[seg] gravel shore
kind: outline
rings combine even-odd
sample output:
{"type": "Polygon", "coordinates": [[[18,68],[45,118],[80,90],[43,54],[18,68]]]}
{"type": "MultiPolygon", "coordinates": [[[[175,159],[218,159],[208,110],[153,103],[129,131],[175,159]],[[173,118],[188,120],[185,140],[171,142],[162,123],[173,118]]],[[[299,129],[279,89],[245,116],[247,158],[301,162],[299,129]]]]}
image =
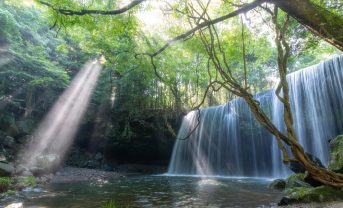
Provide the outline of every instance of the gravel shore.
{"type": "Polygon", "coordinates": [[[107,180],[109,179],[119,177],[124,175],[116,172],[108,171],[106,171],[83,168],[68,167],[64,167],[59,170],[58,170],[54,176],[51,181],[53,183],[64,183],[73,182],[88,181],[107,180]]]}

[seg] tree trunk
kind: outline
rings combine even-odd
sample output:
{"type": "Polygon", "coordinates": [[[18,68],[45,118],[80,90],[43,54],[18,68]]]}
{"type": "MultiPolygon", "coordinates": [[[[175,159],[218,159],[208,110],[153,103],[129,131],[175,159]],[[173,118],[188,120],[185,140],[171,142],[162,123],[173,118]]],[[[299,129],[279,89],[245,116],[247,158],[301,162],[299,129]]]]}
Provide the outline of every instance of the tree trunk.
{"type": "Polygon", "coordinates": [[[313,33],[317,35],[343,52],[343,16],[333,13],[328,10],[317,5],[309,0],[266,0],[269,2],[274,4],[291,16],[307,28],[313,33]]]}

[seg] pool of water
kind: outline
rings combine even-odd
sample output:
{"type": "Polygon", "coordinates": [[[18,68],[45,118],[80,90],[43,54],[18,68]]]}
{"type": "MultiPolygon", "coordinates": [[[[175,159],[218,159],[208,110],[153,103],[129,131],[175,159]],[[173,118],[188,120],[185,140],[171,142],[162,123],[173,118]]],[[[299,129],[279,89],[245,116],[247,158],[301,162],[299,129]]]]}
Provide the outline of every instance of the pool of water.
{"type": "Polygon", "coordinates": [[[271,180],[251,178],[228,178],[218,177],[210,178],[179,176],[161,176],[136,176],[119,178],[111,181],[85,182],[53,184],[46,187],[44,192],[38,193],[26,193],[27,199],[24,203],[24,207],[65,208],[88,208],[99,207],[106,202],[112,200],[119,207],[269,207],[274,205],[281,199],[281,193],[267,188],[271,180]]]}

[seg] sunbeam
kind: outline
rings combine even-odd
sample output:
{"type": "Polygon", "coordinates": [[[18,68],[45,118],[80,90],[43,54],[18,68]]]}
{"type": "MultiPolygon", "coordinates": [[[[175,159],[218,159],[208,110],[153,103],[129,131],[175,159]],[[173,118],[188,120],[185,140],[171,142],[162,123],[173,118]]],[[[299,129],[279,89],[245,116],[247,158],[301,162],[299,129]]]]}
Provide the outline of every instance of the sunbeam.
{"type": "Polygon", "coordinates": [[[24,157],[22,164],[28,167],[32,167],[36,166],[39,160],[42,155],[54,155],[59,159],[50,164],[44,164],[44,168],[52,168],[61,162],[61,160],[72,142],[75,134],[76,133],[80,123],[89,103],[92,92],[94,90],[101,68],[99,61],[89,61],[77,75],[72,82],[70,86],[60,97],[34,133],[34,141],[29,146],[28,150],[23,153],[24,157]]]}

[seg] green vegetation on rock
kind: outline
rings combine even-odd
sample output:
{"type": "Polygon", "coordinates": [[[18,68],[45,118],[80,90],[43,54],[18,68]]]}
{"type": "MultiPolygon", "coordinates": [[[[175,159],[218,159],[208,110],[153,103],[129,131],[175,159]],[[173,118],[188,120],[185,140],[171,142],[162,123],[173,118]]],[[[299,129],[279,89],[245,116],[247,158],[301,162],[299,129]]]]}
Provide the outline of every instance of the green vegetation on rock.
{"type": "Polygon", "coordinates": [[[37,186],[37,179],[33,176],[20,176],[15,178],[17,188],[18,187],[33,187],[37,186]]]}
{"type": "Polygon", "coordinates": [[[288,200],[289,203],[302,203],[321,202],[340,200],[343,200],[343,191],[340,189],[338,189],[326,186],[321,186],[317,187],[298,187],[287,189],[286,188],[286,192],[288,200]]]}
{"type": "Polygon", "coordinates": [[[0,193],[6,192],[7,191],[9,187],[12,182],[12,178],[8,177],[0,177],[0,193]]]}
{"type": "Polygon", "coordinates": [[[285,188],[288,189],[288,188],[303,187],[309,187],[310,185],[308,183],[304,182],[304,179],[306,175],[305,173],[299,173],[297,174],[293,174],[286,179],[286,184],[285,188]]]}
{"type": "Polygon", "coordinates": [[[333,171],[343,173],[343,135],[340,135],[330,141],[330,146],[331,150],[330,155],[331,159],[328,168],[333,171]]]}
{"type": "Polygon", "coordinates": [[[274,180],[270,185],[270,188],[278,190],[284,190],[286,186],[286,181],[282,179],[278,179],[274,180]]]}

